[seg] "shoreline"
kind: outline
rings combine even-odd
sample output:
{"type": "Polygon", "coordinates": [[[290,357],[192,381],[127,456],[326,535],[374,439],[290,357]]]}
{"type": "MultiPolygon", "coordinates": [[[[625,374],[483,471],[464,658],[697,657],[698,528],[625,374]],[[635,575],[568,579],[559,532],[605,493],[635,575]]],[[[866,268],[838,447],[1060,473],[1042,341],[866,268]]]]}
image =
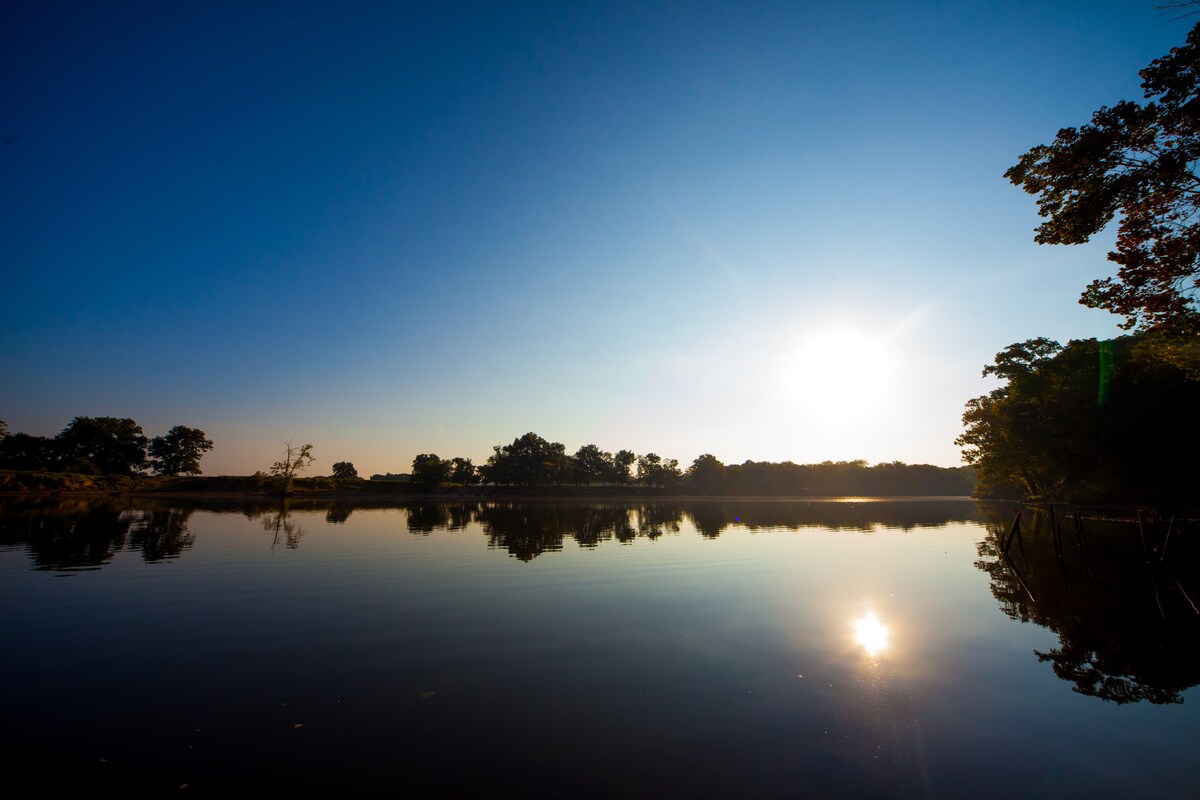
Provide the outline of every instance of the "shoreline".
{"type": "Polygon", "coordinates": [[[0,491],[0,498],[136,498],[286,501],[328,500],[332,501],[461,502],[514,501],[529,502],[571,500],[622,502],[662,501],[697,502],[802,502],[845,503],[971,501],[978,502],[1009,502],[961,495],[703,495],[649,490],[643,493],[626,491],[612,493],[563,491],[542,493],[525,490],[472,492],[389,492],[299,491],[284,497],[273,493],[238,491],[173,491],[151,490],[56,490],[0,491]]]}

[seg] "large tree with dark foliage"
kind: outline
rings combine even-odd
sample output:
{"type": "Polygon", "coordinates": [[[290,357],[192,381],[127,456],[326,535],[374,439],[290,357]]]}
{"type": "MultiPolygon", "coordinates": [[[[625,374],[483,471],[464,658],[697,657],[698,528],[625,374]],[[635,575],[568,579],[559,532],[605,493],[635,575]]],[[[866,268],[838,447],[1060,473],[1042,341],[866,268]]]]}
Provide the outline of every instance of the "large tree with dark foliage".
{"type": "Polygon", "coordinates": [[[1096,280],[1083,292],[1080,303],[1125,316],[1125,328],[1159,328],[1196,334],[1200,329],[1197,295],[1200,283],[1200,39],[1200,23],[1189,32],[1185,43],[1140,71],[1146,103],[1124,101],[1095,111],[1089,124],[1060,130],[1053,143],[1032,148],[1006,174],[1007,179],[1038,199],[1039,214],[1047,219],[1037,228],[1035,241],[1045,244],[1076,244],[1085,242],[1118,218],[1116,245],[1108,258],[1119,266],[1115,277],[1096,280]]]}
{"type": "Polygon", "coordinates": [[[682,476],[676,459],[664,459],[653,452],[638,458],[638,481],[644,485],[667,488],[672,488],[678,485],[682,476]]]}
{"type": "Polygon", "coordinates": [[[18,432],[6,436],[0,440],[0,468],[12,470],[49,470],[54,468],[57,458],[54,440],[41,436],[35,436],[18,432]]]}
{"type": "Polygon", "coordinates": [[[726,467],[721,461],[711,454],[705,453],[696,458],[686,472],[685,477],[687,485],[692,491],[702,494],[719,494],[725,489],[726,473],[726,467]]]}
{"type": "Polygon", "coordinates": [[[479,470],[485,481],[495,484],[509,484],[532,486],[561,481],[571,465],[563,444],[549,442],[532,431],[512,441],[510,445],[496,445],[493,449],[493,454],[479,470]]]}
{"type": "Polygon", "coordinates": [[[212,450],[214,445],[202,430],[183,426],[174,426],[166,435],[154,437],[149,444],[150,465],[155,474],[172,476],[181,474],[196,475],[201,474],[200,461],[204,453],[212,450]]]}
{"type": "Polygon", "coordinates": [[[140,426],[132,419],[108,417],[77,417],[56,437],[55,444],[63,470],[113,475],[139,473],[146,465],[146,452],[148,441],[140,426]]]}
{"type": "Polygon", "coordinates": [[[450,460],[451,468],[449,476],[449,480],[464,487],[473,485],[478,482],[478,473],[476,468],[470,459],[462,457],[455,457],[450,460]]]}
{"type": "Polygon", "coordinates": [[[448,480],[453,468],[452,461],[444,460],[435,454],[420,454],[413,458],[412,467],[412,479],[414,483],[421,485],[431,490],[436,489],[448,480]]]}
{"type": "Polygon", "coordinates": [[[332,477],[340,479],[358,479],[359,475],[352,462],[345,461],[335,462],[332,466],[332,477]]]}
{"type": "Polygon", "coordinates": [[[1200,363],[1186,367],[1162,357],[1153,334],[1137,334],[1106,341],[1078,340],[1063,346],[1042,337],[1006,347],[983,372],[1004,380],[1004,384],[986,395],[969,401],[963,417],[965,431],[958,439],[965,460],[977,469],[977,492],[985,495],[1100,502],[1161,502],[1197,505],[1195,476],[1200,473],[1200,432],[1194,424],[1195,409],[1200,407],[1200,382],[1192,378],[1200,363]]]}
{"type": "Polygon", "coordinates": [[[616,466],[611,453],[603,451],[596,444],[587,444],[579,448],[571,459],[571,468],[573,479],[580,484],[588,484],[608,481],[616,477],[616,466]]]}

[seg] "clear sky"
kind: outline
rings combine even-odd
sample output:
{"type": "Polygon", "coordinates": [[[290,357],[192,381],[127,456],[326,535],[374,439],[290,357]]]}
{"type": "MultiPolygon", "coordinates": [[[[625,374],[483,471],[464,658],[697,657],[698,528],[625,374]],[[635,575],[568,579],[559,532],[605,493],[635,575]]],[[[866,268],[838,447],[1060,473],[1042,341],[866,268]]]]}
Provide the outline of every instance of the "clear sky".
{"type": "Polygon", "coordinates": [[[134,417],[152,437],[177,424],[203,428],[217,445],[202,463],[207,474],[247,473],[270,465],[285,439],[314,443],[317,475],[348,459],[363,473],[407,470],[418,452],[485,460],[492,447],[532,430],[572,451],[587,443],[690,461],[705,451],[725,461],[854,459],[957,465],[963,403],[991,388],[979,372],[1007,344],[1041,335],[1066,340],[1118,334],[1115,317],[1076,305],[1085,284],[1109,273],[1108,238],[1075,248],[1035,246],[1036,204],[1001,177],[1023,152],[1116,100],[1140,98],[1138,70],[1182,41],[1194,20],[1172,20],[1144,2],[669,2],[423,3],[9,2],[0,11],[0,375],[0,415],[13,431],[54,436],[76,415],[134,417]]]}

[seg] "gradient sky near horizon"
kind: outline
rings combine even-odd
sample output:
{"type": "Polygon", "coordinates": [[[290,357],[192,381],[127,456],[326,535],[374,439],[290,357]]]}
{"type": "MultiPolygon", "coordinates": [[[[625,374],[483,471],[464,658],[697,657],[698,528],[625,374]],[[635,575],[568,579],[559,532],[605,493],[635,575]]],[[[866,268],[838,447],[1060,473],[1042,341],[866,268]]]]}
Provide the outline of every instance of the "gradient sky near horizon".
{"type": "Polygon", "coordinates": [[[1066,340],[1119,334],[1115,317],[1076,304],[1089,280],[1110,274],[1108,235],[1074,248],[1034,245],[1035,201],[1001,177],[1023,152],[1109,103],[1141,97],[1137,70],[1182,42],[1194,19],[1171,19],[1146,2],[1043,2],[312,3],[6,2],[0,13],[0,262],[3,266],[0,414],[12,431],[53,436],[76,415],[134,417],[152,437],[177,424],[203,428],[217,445],[202,463],[206,474],[252,473],[277,459],[283,439],[314,443],[317,475],[348,459],[363,473],[406,471],[418,452],[485,459],[492,447],[532,430],[572,451],[585,443],[677,458],[685,466],[705,451],[726,462],[847,459],[957,465],[963,403],[993,386],[979,372],[1007,344],[1038,336],[1066,340]]]}

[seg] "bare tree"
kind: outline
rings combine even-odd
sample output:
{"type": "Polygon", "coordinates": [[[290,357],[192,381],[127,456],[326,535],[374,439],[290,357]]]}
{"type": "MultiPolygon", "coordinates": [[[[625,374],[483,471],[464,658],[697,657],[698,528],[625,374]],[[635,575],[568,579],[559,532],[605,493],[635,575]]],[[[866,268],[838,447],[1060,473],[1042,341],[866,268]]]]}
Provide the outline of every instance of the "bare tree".
{"type": "Polygon", "coordinates": [[[299,446],[293,445],[291,440],[284,441],[285,451],[282,460],[275,462],[270,468],[269,473],[280,479],[282,492],[285,496],[291,492],[293,481],[296,475],[315,462],[315,458],[312,454],[313,445],[310,443],[299,446]]]}

